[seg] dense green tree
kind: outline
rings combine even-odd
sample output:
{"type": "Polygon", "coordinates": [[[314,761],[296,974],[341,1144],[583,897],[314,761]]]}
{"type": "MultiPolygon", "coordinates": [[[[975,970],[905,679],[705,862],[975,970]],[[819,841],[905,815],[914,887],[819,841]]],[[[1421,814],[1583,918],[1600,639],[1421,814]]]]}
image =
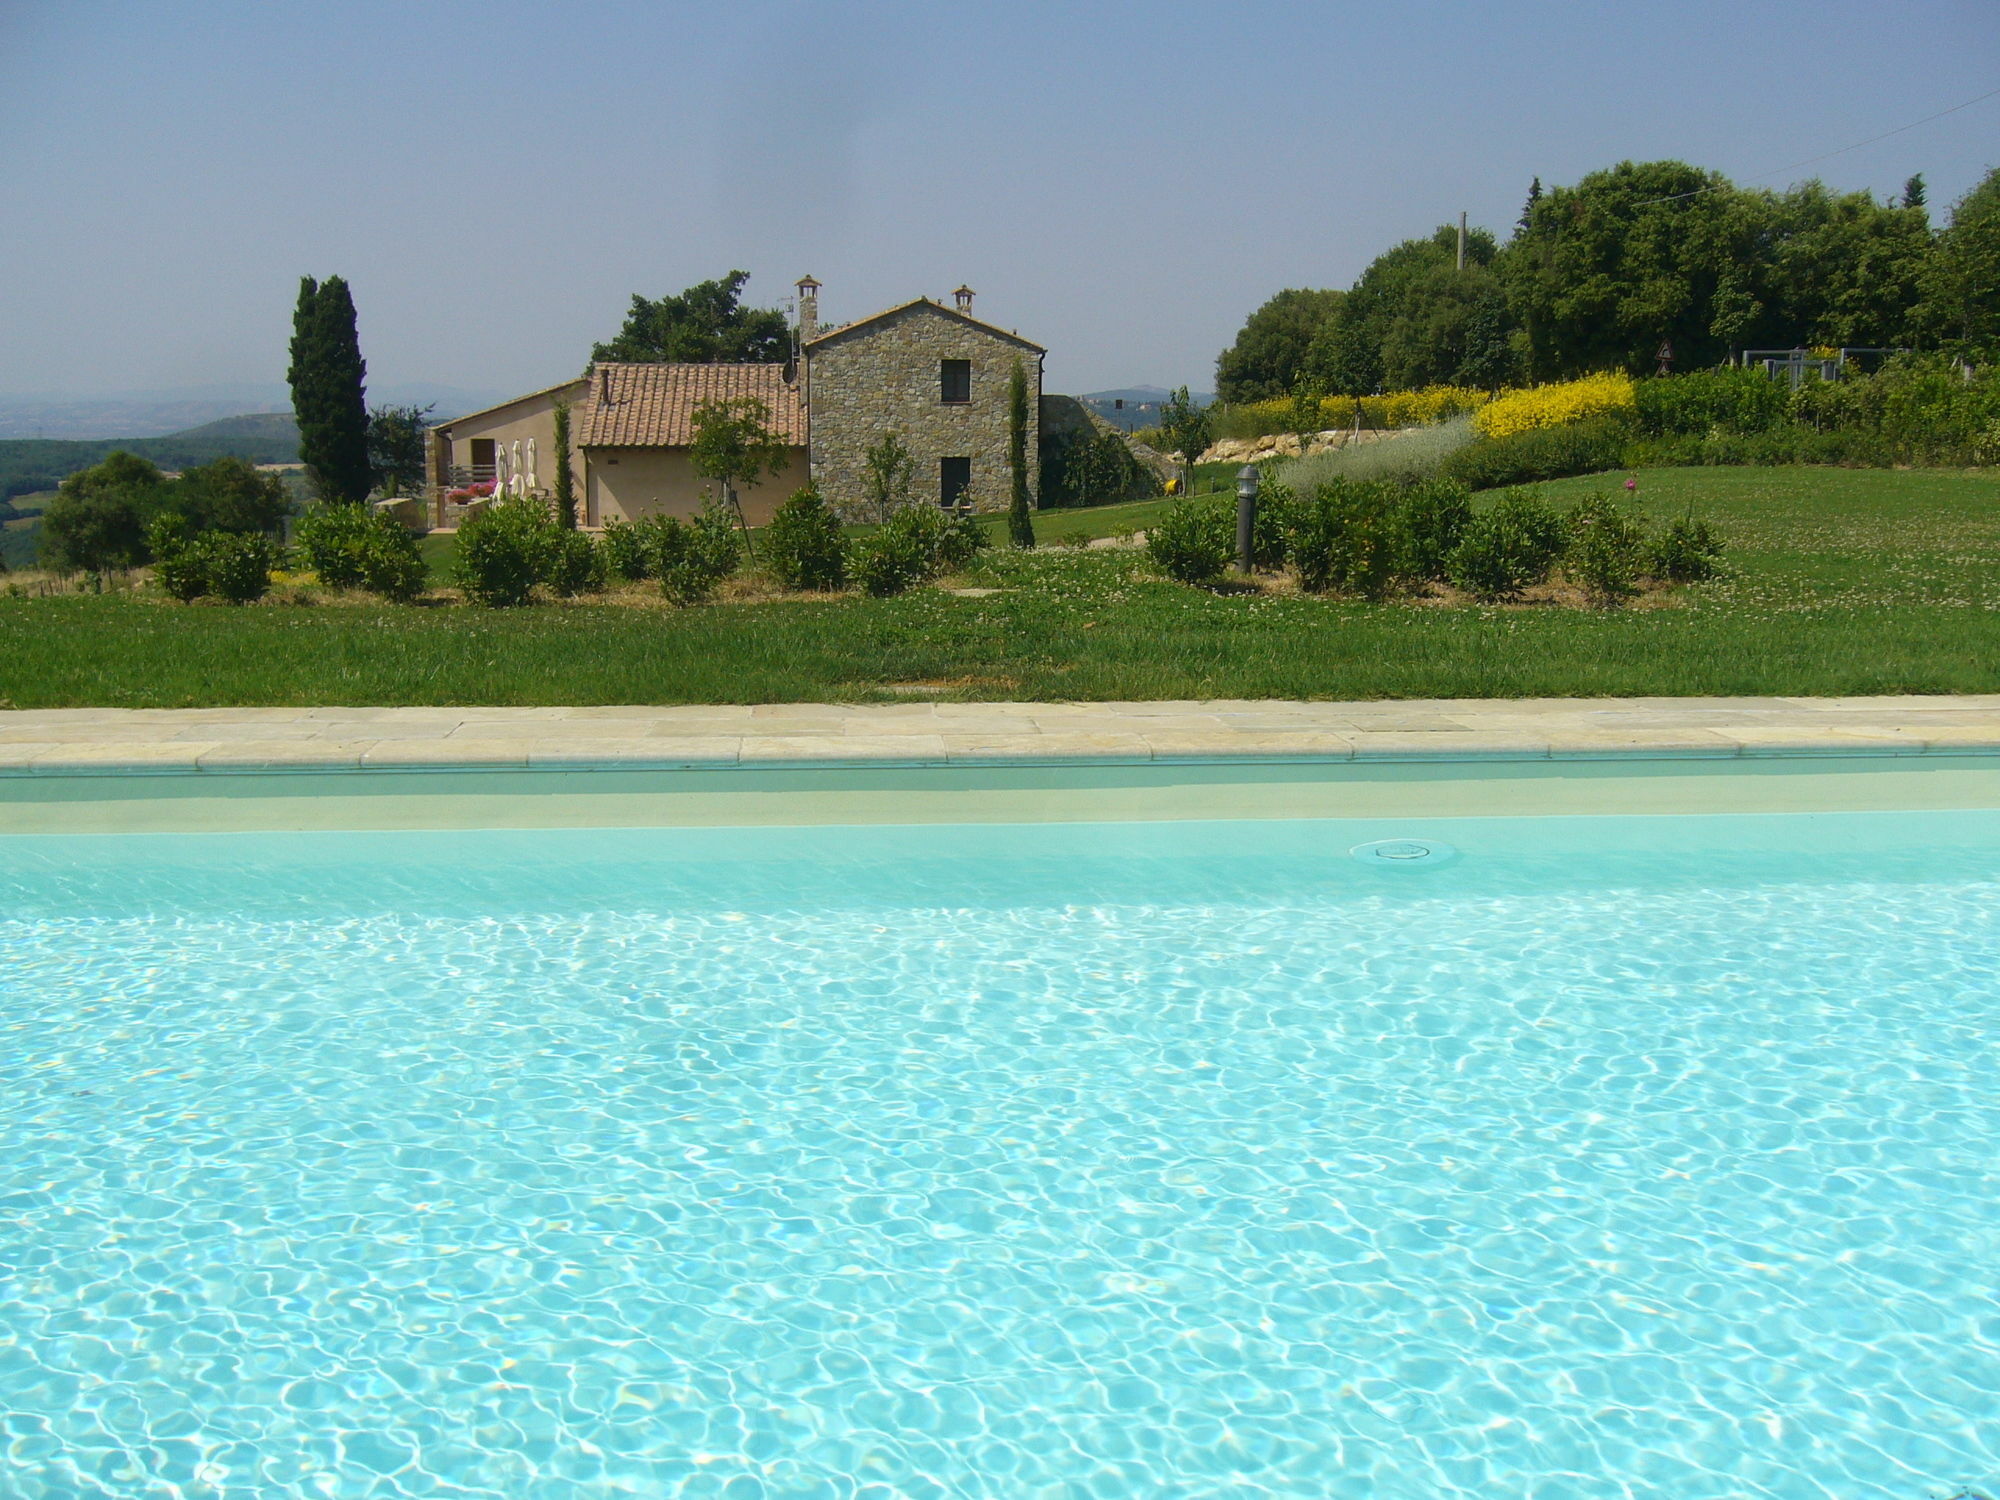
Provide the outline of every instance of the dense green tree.
{"type": "Polygon", "coordinates": [[[345,279],[334,275],[322,283],[303,277],[295,313],[288,374],[299,433],[299,454],[321,500],[356,504],[366,499],[373,482],[368,446],[368,420],[364,393],[365,365],[360,355],[354,305],[345,279]]]}
{"type": "Polygon", "coordinates": [[[43,562],[60,571],[101,573],[143,565],[151,560],[147,531],[166,506],[170,487],[159,469],[149,461],[121,450],[110,454],[98,464],[65,477],[43,514],[40,545],[43,562]]]}
{"type": "Polygon", "coordinates": [[[1251,314],[1230,348],[1222,352],[1217,361],[1216,389],[1220,400],[1233,403],[1282,398],[1293,388],[1301,373],[1315,338],[1339,306],[1343,293],[1334,290],[1286,289],[1277,293],[1251,314]]]}
{"type": "Polygon", "coordinates": [[[1032,549],[1036,543],[1031,514],[1032,502],[1027,471],[1027,438],[1029,423],[1029,403],[1025,370],[1022,362],[1017,358],[1012,365],[1009,378],[1009,461],[1010,477],[1009,534],[1012,545],[1022,549],[1032,549]]]}
{"type": "Polygon", "coordinates": [[[593,361],[702,363],[779,363],[791,354],[790,329],[783,313],[774,309],[751,309],[740,306],[740,295],[750,273],[734,269],[724,279],[702,282],[676,295],[651,299],[635,294],[620,332],[611,342],[595,344],[591,357],[593,361]]]}
{"type": "Polygon", "coordinates": [[[2000,169],[1993,169],[1953,209],[1950,224],[1938,238],[1921,280],[1921,302],[1914,319],[1931,340],[1960,356],[2000,357],[2000,169]]]}
{"type": "Polygon", "coordinates": [[[418,489],[425,479],[425,439],[431,407],[384,405],[369,410],[367,431],[370,466],[376,484],[384,495],[402,495],[418,489]]]}
{"type": "MultiPolygon", "coordinates": [[[[1464,338],[1444,331],[1463,323],[1469,309],[1457,306],[1467,298],[1463,290],[1435,277],[1441,271],[1457,274],[1457,226],[1447,224],[1427,238],[1406,240],[1377,257],[1363,272],[1317,335],[1306,362],[1307,371],[1333,394],[1359,395],[1409,383],[1425,384],[1451,377],[1463,352],[1450,354],[1451,368],[1441,372],[1433,360],[1438,339],[1447,348],[1462,344],[1464,338]],[[1399,334],[1393,372],[1387,345],[1399,322],[1404,325],[1399,334]]],[[[1480,271],[1492,264],[1499,247],[1490,232],[1474,228],[1467,237],[1466,272],[1480,271]]]]}
{"type": "Polygon", "coordinates": [[[1414,276],[1400,291],[1397,311],[1382,333],[1380,359],[1383,382],[1386,389],[1412,389],[1435,384],[1465,384],[1491,388],[1504,380],[1512,354],[1507,339],[1510,325],[1505,290],[1489,269],[1469,263],[1462,271],[1452,266],[1437,266],[1414,276]]]}
{"type": "Polygon", "coordinates": [[[1758,299],[1764,311],[1745,339],[1762,347],[1837,346],[1899,347],[1912,338],[1909,316],[1932,244],[1923,210],[1879,203],[1866,192],[1834,193],[1815,180],[1780,194],[1758,193],[1745,198],[1746,212],[1762,217],[1758,299]]]}
{"type": "Polygon", "coordinates": [[[1769,215],[1720,175],[1672,161],[1627,163],[1585,176],[1576,186],[1551,188],[1535,208],[1528,229],[1511,242],[1498,267],[1525,331],[1531,376],[1543,380],[1609,368],[1651,371],[1662,351],[1679,370],[1712,366],[1748,340],[1766,316],[1759,281],[1769,215]]]}
{"type": "Polygon", "coordinates": [[[1926,207],[1927,194],[1924,174],[1918,173],[1907,179],[1903,190],[1901,206],[1910,209],[1922,209],[1926,207]]]}
{"type": "Polygon", "coordinates": [[[243,458],[227,456],[184,471],[163,496],[163,507],[184,517],[191,533],[220,532],[248,535],[277,535],[295,507],[279,476],[261,471],[243,458]]]}

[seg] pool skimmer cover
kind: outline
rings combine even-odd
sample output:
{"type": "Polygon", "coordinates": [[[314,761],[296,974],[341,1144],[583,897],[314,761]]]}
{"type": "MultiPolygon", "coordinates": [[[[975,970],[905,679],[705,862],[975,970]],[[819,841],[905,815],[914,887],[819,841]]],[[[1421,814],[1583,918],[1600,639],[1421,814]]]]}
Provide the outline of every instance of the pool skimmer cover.
{"type": "Polygon", "coordinates": [[[1355,846],[1350,851],[1352,857],[1365,864],[1411,867],[1441,865],[1454,859],[1458,851],[1451,845],[1438,840],[1405,838],[1373,841],[1355,846]]]}

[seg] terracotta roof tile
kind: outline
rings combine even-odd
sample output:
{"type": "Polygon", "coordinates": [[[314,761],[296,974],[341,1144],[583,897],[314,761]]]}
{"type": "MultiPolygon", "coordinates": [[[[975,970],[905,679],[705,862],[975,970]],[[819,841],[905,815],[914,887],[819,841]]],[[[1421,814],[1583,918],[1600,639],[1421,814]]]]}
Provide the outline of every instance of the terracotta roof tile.
{"type": "Polygon", "coordinates": [[[770,411],[770,429],[793,445],[804,445],[806,426],[799,386],[784,379],[784,366],[776,364],[601,363],[594,367],[573,419],[577,447],[629,447],[686,446],[693,441],[693,412],[703,403],[748,397],[761,400],[770,411]]]}

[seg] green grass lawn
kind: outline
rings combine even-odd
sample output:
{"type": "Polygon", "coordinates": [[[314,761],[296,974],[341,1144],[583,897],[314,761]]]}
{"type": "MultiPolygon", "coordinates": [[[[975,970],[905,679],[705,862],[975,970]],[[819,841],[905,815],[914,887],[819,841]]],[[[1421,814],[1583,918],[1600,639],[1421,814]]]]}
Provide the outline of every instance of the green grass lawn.
{"type": "MultiPolygon", "coordinates": [[[[1692,505],[1723,533],[1732,576],[1686,590],[1665,606],[1596,612],[1555,607],[1447,608],[1416,602],[1373,605],[1256,593],[1204,593],[1152,578],[1141,553],[1060,548],[986,554],[958,584],[996,591],[969,597],[932,587],[889,601],[852,597],[719,604],[686,610],[584,603],[495,612],[448,606],[179,606],[142,593],[0,599],[0,697],[14,706],[256,704],[557,704],[865,700],[893,696],[896,685],[929,684],[950,697],[996,699],[1473,697],[2000,692],[2000,474],[1972,472],[1705,468],[1642,471],[1637,503],[1658,518],[1692,505]]],[[[1112,535],[1142,527],[1161,502],[1037,515],[1039,536],[1112,535]]],[[[1616,474],[1543,486],[1558,501],[1622,485],[1616,474]]]]}

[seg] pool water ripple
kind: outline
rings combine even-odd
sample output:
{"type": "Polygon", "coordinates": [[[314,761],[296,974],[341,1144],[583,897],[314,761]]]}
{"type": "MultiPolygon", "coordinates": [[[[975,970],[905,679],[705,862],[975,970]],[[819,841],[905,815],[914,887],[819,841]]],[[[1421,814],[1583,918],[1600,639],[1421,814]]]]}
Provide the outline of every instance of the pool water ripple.
{"type": "Polygon", "coordinates": [[[1923,1496],[2000,1481],[2000,1176],[1995,1007],[2000,883],[1823,880],[1800,877],[1727,889],[1363,890],[1243,904],[910,903],[892,911],[649,907],[515,914],[87,915],[0,921],[0,1399],[10,1495],[131,1497],[1016,1496],[1923,1496]]]}

